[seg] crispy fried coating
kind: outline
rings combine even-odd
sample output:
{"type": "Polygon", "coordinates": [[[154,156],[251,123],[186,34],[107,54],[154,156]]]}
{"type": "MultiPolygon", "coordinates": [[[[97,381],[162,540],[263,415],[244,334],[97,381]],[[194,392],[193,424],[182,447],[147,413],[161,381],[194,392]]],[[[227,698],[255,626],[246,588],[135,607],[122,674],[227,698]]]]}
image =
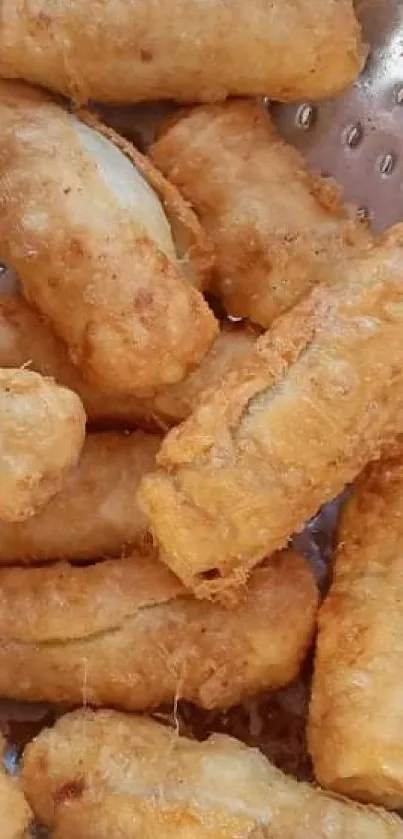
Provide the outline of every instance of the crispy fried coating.
{"type": "Polygon", "coordinates": [[[57,384],[54,380],[24,369],[0,369],[0,530],[29,519],[61,489],[80,457],[84,441],[86,416],[81,402],[76,394],[57,384]]]}
{"type": "Polygon", "coordinates": [[[214,242],[216,253],[213,287],[230,313],[249,318],[265,327],[269,326],[276,316],[291,308],[322,278],[324,266],[328,274],[330,265],[342,254],[366,243],[370,235],[367,227],[358,221],[354,213],[340,203],[335,183],[309,174],[302,156],[279,137],[268,113],[256,103],[245,101],[231,101],[224,104],[201,106],[169,120],[160,137],[150,149],[150,155],[156,164],[194,206],[202,223],[214,242]]]}
{"type": "Polygon", "coordinates": [[[176,254],[182,271],[195,288],[205,290],[209,288],[215,259],[213,245],[201,225],[195,212],[189,202],[185,201],[176,186],[164,177],[161,171],[157,169],[150,159],[139,152],[134,141],[130,141],[130,137],[124,136],[114,129],[112,123],[104,124],[97,110],[79,109],[77,113],[85,124],[99,133],[116,146],[131,162],[141,177],[156,195],[160,202],[169,225],[176,254]]]}
{"type": "Polygon", "coordinates": [[[403,226],[396,227],[360,257],[339,265],[339,282],[315,288],[307,299],[277,320],[272,329],[258,340],[253,351],[223,381],[218,391],[207,393],[189,419],[168,434],[158,455],[159,471],[142,479],[139,500],[148,514],[164,560],[181,579],[201,597],[222,592],[230,586],[239,585],[254,564],[283,545],[323,503],[335,497],[403,426],[403,392],[401,371],[403,362],[403,226]]]}
{"type": "MultiPolygon", "coordinates": [[[[32,817],[30,808],[20,788],[17,780],[10,777],[1,765],[0,770],[0,826],[2,839],[28,839],[28,830],[32,817]]],[[[0,735],[0,755],[2,759],[5,752],[6,743],[0,735]]]]}
{"type": "Polygon", "coordinates": [[[161,437],[137,431],[131,435],[115,433],[91,434],[87,436],[80,461],[65,479],[63,488],[48,504],[35,515],[23,522],[2,523],[0,529],[0,563],[46,561],[57,559],[69,559],[75,561],[85,559],[97,559],[103,556],[119,556],[128,546],[141,540],[147,529],[147,521],[136,501],[136,491],[140,477],[155,466],[155,456],[161,441],[161,437]]]}
{"type": "Polygon", "coordinates": [[[175,205],[181,203],[177,193],[133,147],[89,116],[83,115],[88,124],[62,108],[44,94],[19,84],[3,81],[0,85],[0,231],[3,259],[19,274],[25,298],[48,318],[58,335],[68,343],[70,356],[88,382],[100,390],[116,395],[148,394],[160,387],[179,381],[209,350],[218,328],[210,309],[192,283],[212,257],[208,253],[204,264],[200,243],[196,243],[196,259],[192,262],[193,232],[186,229],[175,205]],[[165,208],[168,203],[178,222],[171,225],[165,208]],[[178,246],[174,240],[178,230],[178,246]]]}
{"type": "Polygon", "coordinates": [[[76,366],[70,361],[66,344],[58,338],[45,318],[29,306],[19,294],[0,294],[0,367],[19,367],[25,365],[45,375],[50,375],[79,394],[83,402],[89,421],[102,426],[118,425],[128,427],[140,424],[150,427],[164,427],[174,425],[186,418],[191,412],[203,391],[208,387],[219,385],[223,377],[235,361],[251,350],[259,334],[255,329],[238,324],[224,324],[211,350],[196,369],[180,382],[169,386],[147,399],[131,396],[124,398],[108,397],[85,382],[76,366]]]}
{"type": "Polygon", "coordinates": [[[241,603],[233,609],[193,598],[157,558],[136,553],[127,559],[110,560],[83,568],[65,564],[31,569],[0,569],[0,693],[3,697],[75,705],[113,706],[129,710],[143,710],[182,698],[206,708],[227,708],[257,693],[283,686],[297,676],[315,630],[318,594],[312,574],[305,560],[290,551],[279,555],[253,573],[241,603]]]}
{"type": "Polygon", "coordinates": [[[219,388],[222,381],[232,368],[251,352],[260,334],[254,327],[241,324],[223,323],[220,332],[210,351],[205,357],[199,366],[183,380],[160,391],[149,401],[149,413],[162,423],[169,426],[176,425],[188,417],[193,411],[206,390],[219,388]]]}
{"type": "Polygon", "coordinates": [[[403,440],[399,439],[398,449],[364,472],[342,514],[332,588],[321,611],[309,729],[309,744],[318,781],[328,787],[360,800],[381,803],[390,808],[403,808],[403,749],[401,745],[401,733],[403,722],[402,687],[403,631],[402,601],[403,597],[403,440]]]}
{"type": "Polygon", "coordinates": [[[228,736],[214,734],[202,743],[179,736],[176,731],[147,718],[110,711],[82,710],[60,718],[53,729],[44,730],[25,750],[22,771],[22,784],[29,801],[40,821],[51,828],[55,839],[149,839],[262,839],[392,839],[402,839],[403,825],[400,819],[379,809],[362,806],[334,797],[285,775],[277,769],[259,752],[228,736]]]}
{"type": "Polygon", "coordinates": [[[353,80],[363,66],[365,55],[351,0],[322,0],[319,7],[315,0],[248,0],[197,2],[190,0],[156,0],[98,0],[95,5],[87,0],[59,0],[56,8],[53,0],[3,0],[1,10],[0,49],[0,72],[2,76],[23,79],[66,94],[79,101],[132,102],[142,100],[217,101],[231,95],[268,95],[274,99],[288,101],[303,97],[320,98],[341,90],[353,80]]]}

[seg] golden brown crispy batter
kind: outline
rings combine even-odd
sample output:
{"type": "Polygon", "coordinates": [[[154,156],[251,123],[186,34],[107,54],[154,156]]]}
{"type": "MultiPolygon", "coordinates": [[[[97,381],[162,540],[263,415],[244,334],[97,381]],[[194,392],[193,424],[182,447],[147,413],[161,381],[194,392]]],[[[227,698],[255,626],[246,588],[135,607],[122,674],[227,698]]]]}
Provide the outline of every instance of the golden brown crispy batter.
{"type": "Polygon", "coordinates": [[[60,0],[56,9],[52,0],[3,0],[1,11],[0,49],[0,71],[2,76],[27,80],[66,94],[80,101],[95,99],[108,102],[129,102],[152,99],[174,99],[184,101],[217,101],[230,94],[267,95],[274,99],[289,101],[303,97],[318,98],[330,95],[347,86],[362,68],[365,56],[351,0],[322,0],[320,6],[313,0],[267,0],[195,2],[191,0],[175,0],[169,3],[144,0],[98,0],[97,4],[60,0]]]}
{"type": "Polygon", "coordinates": [[[54,380],[24,369],[0,369],[0,529],[16,526],[32,516],[61,490],[71,471],[78,463],[84,442],[86,417],[81,401],[76,394],[57,384],[54,380]]]}
{"type": "Polygon", "coordinates": [[[267,112],[251,101],[232,101],[224,104],[201,106],[169,120],[150,152],[152,159],[193,205],[217,248],[213,287],[231,314],[248,317],[267,328],[275,317],[293,306],[322,278],[324,266],[328,275],[330,266],[340,255],[368,242],[370,235],[367,226],[359,222],[353,212],[341,204],[336,183],[309,174],[302,156],[279,137],[267,112]]]}
{"type": "Polygon", "coordinates": [[[47,562],[53,559],[63,559],[78,560],[120,555],[128,546],[139,541],[147,531],[147,521],[136,501],[136,490],[140,477],[155,466],[155,456],[162,438],[139,431],[131,435],[112,433],[91,434],[87,436],[79,464],[66,478],[62,490],[40,511],[25,522],[3,523],[0,528],[0,563],[41,561],[47,562]]]}
{"type": "Polygon", "coordinates": [[[87,124],[54,103],[48,96],[22,85],[2,81],[0,87],[0,231],[3,258],[20,276],[25,297],[52,322],[57,334],[68,343],[70,355],[88,381],[101,390],[119,395],[148,394],[156,388],[179,381],[207,352],[217,331],[217,323],[203,298],[187,277],[198,278],[201,270],[205,271],[212,255],[208,251],[204,264],[201,246],[178,213],[179,195],[132,147],[86,115],[87,124]],[[177,219],[172,227],[167,216],[177,219]]]}
{"type": "Polygon", "coordinates": [[[220,605],[194,599],[156,558],[137,553],[125,560],[111,560],[84,568],[64,564],[38,569],[4,569],[0,571],[0,696],[23,700],[42,700],[71,705],[87,702],[98,707],[108,705],[129,710],[142,710],[183,698],[206,708],[227,708],[257,693],[285,685],[296,678],[315,630],[318,593],[312,574],[304,559],[287,551],[253,573],[241,604],[228,611],[220,605]]]}
{"type": "Polygon", "coordinates": [[[306,300],[276,321],[272,330],[258,340],[253,351],[225,379],[218,390],[205,395],[190,418],[166,436],[158,458],[160,470],[144,478],[140,487],[140,500],[149,517],[164,560],[181,579],[201,597],[222,592],[231,585],[239,585],[254,564],[283,545],[321,505],[342,490],[399,430],[403,429],[403,392],[401,371],[403,362],[403,227],[399,225],[360,258],[339,265],[339,282],[316,288],[306,300]]]}
{"type": "Polygon", "coordinates": [[[193,411],[207,389],[219,388],[226,375],[245,357],[252,351],[257,339],[261,333],[252,327],[244,324],[234,324],[226,323],[221,326],[220,332],[212,348],[198,367],[183,380],[160,391],[149,401],[149,410],[155,418],[167,426],[173,426],[187,418],[193,411]]]}
{"type": "Polygon", "coordinates": [[[202,290],[209,289],[215,259],[213,244],[202,227],[195,212],[189,202],[185,201],[176,186],[165,178],[148,157],[142,154],[129,139],[122,136],[109,124],[103,123],[95,110],[80,109],[76,111],[82,121],[112,142],[132,163],[141,177],[158,196],[171,229],[171,234],[180,266],[184,274],[194,287],[202,290]]]}
{"type": "Polygon", "coordinates": [[[131,427],[137,424],[159,428],[173,425],[188,417],[206,387],[220,384],[222,378],[235,361],[250,351],[259,333],[255,329],[238,324],[224,324],[212,348],[198,367],[179,383],[167,387],[146,400],[132,395],[125,398],[109,397],[92,387],[84,381],[78,368],[70,361],[66,345],[59,339],[43,316],[30,307],[18,293],[12,294],[0,294],[0,367],[19,367],[25,365],[45,375],[50,375],[79,394],[83,402],[89,421],[98,425],[117,425],[131,427]]]}
{"type": "Polygon", "coordinates": [[[267,839],[388,839],[402,839],[403,825],[400,819],[380,809],[365,807],[327,794],[285,775],[274,767],[261,753],[227,736],[214,734],[202,744],[179,736],[176,731],[143,717],[126,715],[117,712],[80,710],[59,719],[54,728],[43,731],[25,750],[22,772],[22,785],[39,821],[52,828],[54,839],[156,839],[267,839]]]}
{"type": "MultiPolygon", "coordinates": [[[[28,839],[28,828],[32,818],[32,814],[29,806],[20,788],[18,781],[7,774],[2,766],[0,768],[0,827],[2,839],[28,839]]],[[[3,738],[0,735],[0,760],[4,756],[6,744],[3,738]]]]}
{"type": "Polygon", "coordinates": [[[403,442],[401,438],[396,451],[364,472],[343,511],[332,587],[321,612],[309,730],[309,743],[318,780],[326,786],[360,800],[381,803],[391,808],[401,808],[403,804],[403,752],[401,744],[401,731],[403,723],[402,690],[403,630],[402,600],[403,596],[403,442]]]}

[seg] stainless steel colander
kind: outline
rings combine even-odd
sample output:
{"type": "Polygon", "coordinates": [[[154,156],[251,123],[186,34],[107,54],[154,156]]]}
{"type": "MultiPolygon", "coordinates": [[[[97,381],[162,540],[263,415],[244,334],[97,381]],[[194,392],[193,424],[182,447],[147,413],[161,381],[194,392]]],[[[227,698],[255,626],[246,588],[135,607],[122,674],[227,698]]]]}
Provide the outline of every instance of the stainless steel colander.
{"type": "Polygon", "coordinates": [[[341,185],[346,199],[358,205],[364,214],[368,214],[375,229],[382,230],[403,218],[403,3],[399,0],[356,0],[356,10],[363,27],[364,36],[370,48],[365,70],[355,84],[338,97],[318,104],[306,101],[291,106],[271,105],[273,116],[281,133],[307,157],[310,167],[326,175],[332,175],[341,185]]]}

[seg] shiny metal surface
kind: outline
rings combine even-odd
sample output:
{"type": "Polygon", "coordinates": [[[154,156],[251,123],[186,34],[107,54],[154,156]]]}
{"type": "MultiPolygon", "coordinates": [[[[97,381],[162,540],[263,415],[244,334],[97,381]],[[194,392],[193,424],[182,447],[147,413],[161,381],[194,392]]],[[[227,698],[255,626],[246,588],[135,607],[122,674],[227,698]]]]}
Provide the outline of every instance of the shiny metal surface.
{"type": "Polygon", "coordinates": [[[271,111],[281,133],[304,153],[311,168],[327,175],[331,175],[341,184],[345,198],[357,204],[367,213],[376,229],[382,229],[403,218],[403,2],[399,0],[356,0],[357,14],[363,27],[364,36],[370,48],[365,70],[355,84],[338,98],[317,104],[309,101],[290,106],[272,105],[271,111]]]}

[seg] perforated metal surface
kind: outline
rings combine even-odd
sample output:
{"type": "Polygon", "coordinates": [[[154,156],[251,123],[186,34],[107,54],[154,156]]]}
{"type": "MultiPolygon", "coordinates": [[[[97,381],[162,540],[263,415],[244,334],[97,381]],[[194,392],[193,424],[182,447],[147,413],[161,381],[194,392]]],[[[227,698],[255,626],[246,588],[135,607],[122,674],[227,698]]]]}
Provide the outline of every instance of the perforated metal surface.
{"type": "Polygon", "coordinates": [[[342,187],[346,200],[355,202],[368,213],[375,228],[382,229],[403,219],[403,2],[396,0],[357,0],[356,9],[370,50],[365,69],[358,81],[338,98],[317,104],[307,101],[291,106],[271,105],[271,112],[283,136],[302,151],[313,169],[335,177],[342,187]]]}

